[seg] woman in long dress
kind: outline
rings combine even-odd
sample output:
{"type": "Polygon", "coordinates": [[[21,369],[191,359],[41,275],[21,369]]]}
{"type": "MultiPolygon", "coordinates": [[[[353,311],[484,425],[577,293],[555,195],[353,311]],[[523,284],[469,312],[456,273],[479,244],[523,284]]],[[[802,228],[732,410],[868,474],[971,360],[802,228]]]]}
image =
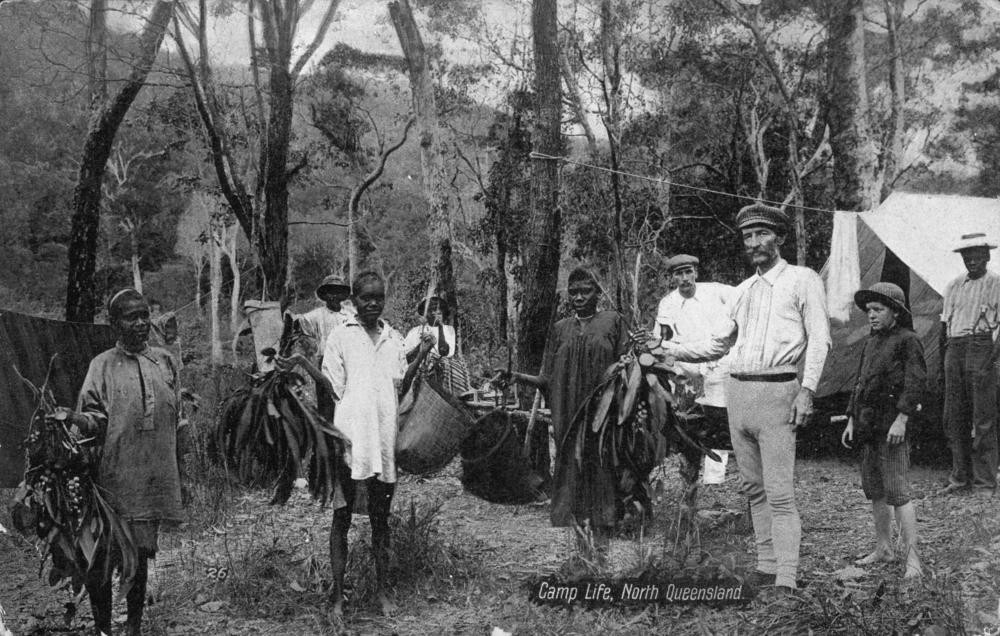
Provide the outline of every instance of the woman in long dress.
{"type": "MultiPolygon", "coordinates": [[[[579,463],[575,455],[573,439],[567,439],[567,433],[577,412],[597,386],[604,371],[627,351],[629,332],[624,318],[615,311],[596,311],[601,289],[594,275],[585,269],[579,268],[570,273],[567,292],[575,315],[556,322],[547,341],[541,371],[536,376],[519,373],[512,373],[511,380],[536,387],[544,392],[551,412],[556,451],[551,517],[552,525],[558,527],[575,527],[583,531],[577,535],[586,540],[589,530],[594,546],[600,549],[604,547],[619,516],[617,484],[612,466],[602,466],[599,457],[596,436],[587,435],[579,463]]],[[[589,550],[589,541],[581,541],[581,546],[589,550]]]]}

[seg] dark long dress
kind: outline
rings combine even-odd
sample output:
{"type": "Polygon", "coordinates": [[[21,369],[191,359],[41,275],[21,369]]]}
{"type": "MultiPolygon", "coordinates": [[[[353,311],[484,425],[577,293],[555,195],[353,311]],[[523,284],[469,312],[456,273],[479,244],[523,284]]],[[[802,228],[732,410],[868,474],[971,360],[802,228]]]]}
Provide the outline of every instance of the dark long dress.
{"type": "Polygon", "coordinates": [[[556,322],[546,345],[541,374],[548,384],[547,401],[550,408],[557,451],[556,455],[551,517],[552,525],[559,527],[572,526],[589,520],[592,527],[613,526],[616,520],[616,481],[611,467],[601,467],[595,443],[587,445],[579,466],[568,443],[564,443],[567,429],[577,411],[597,385],[603,372],[626,351],[628,332],[624,319],[615,311],[601,311],[589,319],[567,318],[556,322]]]}

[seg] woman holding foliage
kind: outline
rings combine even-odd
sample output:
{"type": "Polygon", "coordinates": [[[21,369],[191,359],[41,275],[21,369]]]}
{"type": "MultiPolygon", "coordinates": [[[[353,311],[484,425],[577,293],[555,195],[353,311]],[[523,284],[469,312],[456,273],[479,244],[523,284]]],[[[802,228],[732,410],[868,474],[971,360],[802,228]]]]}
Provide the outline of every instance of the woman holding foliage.
{"type": "Polygon", "coordinates": [[[536,387],[545,393],[552,417],[553,431],[557,447],[551,517],[554,527],[577,527],[579,543],[586,553],[592,554],[591,546],[603,549],[619,516],[617,485],[612,466],[602,466],[598,452],[596,435],[585,435],[581,449],[577,449],[577,435],[567,435],[575,415],[598,385],[603,373],[627,351],[629,333],[624,318],[615,311],[596,311],[601,289],[595,275],[584,269],[578,268],[570,272],[567,291],[574,315],[556,322],[547,342],[540,373],[536,376],[519,373],[511,373],[511,380],[536,387]]]}

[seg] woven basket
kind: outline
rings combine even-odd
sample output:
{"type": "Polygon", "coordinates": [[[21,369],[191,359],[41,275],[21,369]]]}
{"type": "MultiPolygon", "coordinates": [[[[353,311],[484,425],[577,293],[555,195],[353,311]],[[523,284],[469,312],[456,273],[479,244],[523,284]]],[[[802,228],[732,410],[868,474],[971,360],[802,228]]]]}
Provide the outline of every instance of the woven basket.
{"type": "Polygon", "coordinates": [[[474,422],[460,401],[443,391],[431,379],[424,379],[418,388],[412,407],[400,415],[400,428],[396,442],[396,466],[406,472],[419,475],[443,469],[458,453],[462,443],[470,433],[474,422]]]}

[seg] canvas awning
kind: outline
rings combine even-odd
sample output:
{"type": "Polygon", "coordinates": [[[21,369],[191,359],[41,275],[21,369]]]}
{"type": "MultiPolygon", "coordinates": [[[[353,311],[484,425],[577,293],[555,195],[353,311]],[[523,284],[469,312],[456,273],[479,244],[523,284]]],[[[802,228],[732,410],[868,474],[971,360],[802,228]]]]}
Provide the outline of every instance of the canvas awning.
{"type": "MultiPolygon", "coordinates": [[[[938,342],[943,294],[948,282],[966,272],[961,256],[952,251],[962,234],[984,231],[991,238],[1000,239],[1000,200],[989,198],[895,192],[874,210],[857,214],[857,237],[861,288],[866,288],[883,278],[888,249],[909,269],[907,297],[913,317],[913,327],[923,344],[930,382],[935,383],[940,359],[938,342]]],[[[850,392],[854,383],[862,344],[869,331],[866,315],[853,306],[848,322],[831,321],[832,349],[828,356],[817,394],[821,396],[850,392]]],[[[1000,272],[1000,254],[995,253],[989,267],[1000,272]]]]}

